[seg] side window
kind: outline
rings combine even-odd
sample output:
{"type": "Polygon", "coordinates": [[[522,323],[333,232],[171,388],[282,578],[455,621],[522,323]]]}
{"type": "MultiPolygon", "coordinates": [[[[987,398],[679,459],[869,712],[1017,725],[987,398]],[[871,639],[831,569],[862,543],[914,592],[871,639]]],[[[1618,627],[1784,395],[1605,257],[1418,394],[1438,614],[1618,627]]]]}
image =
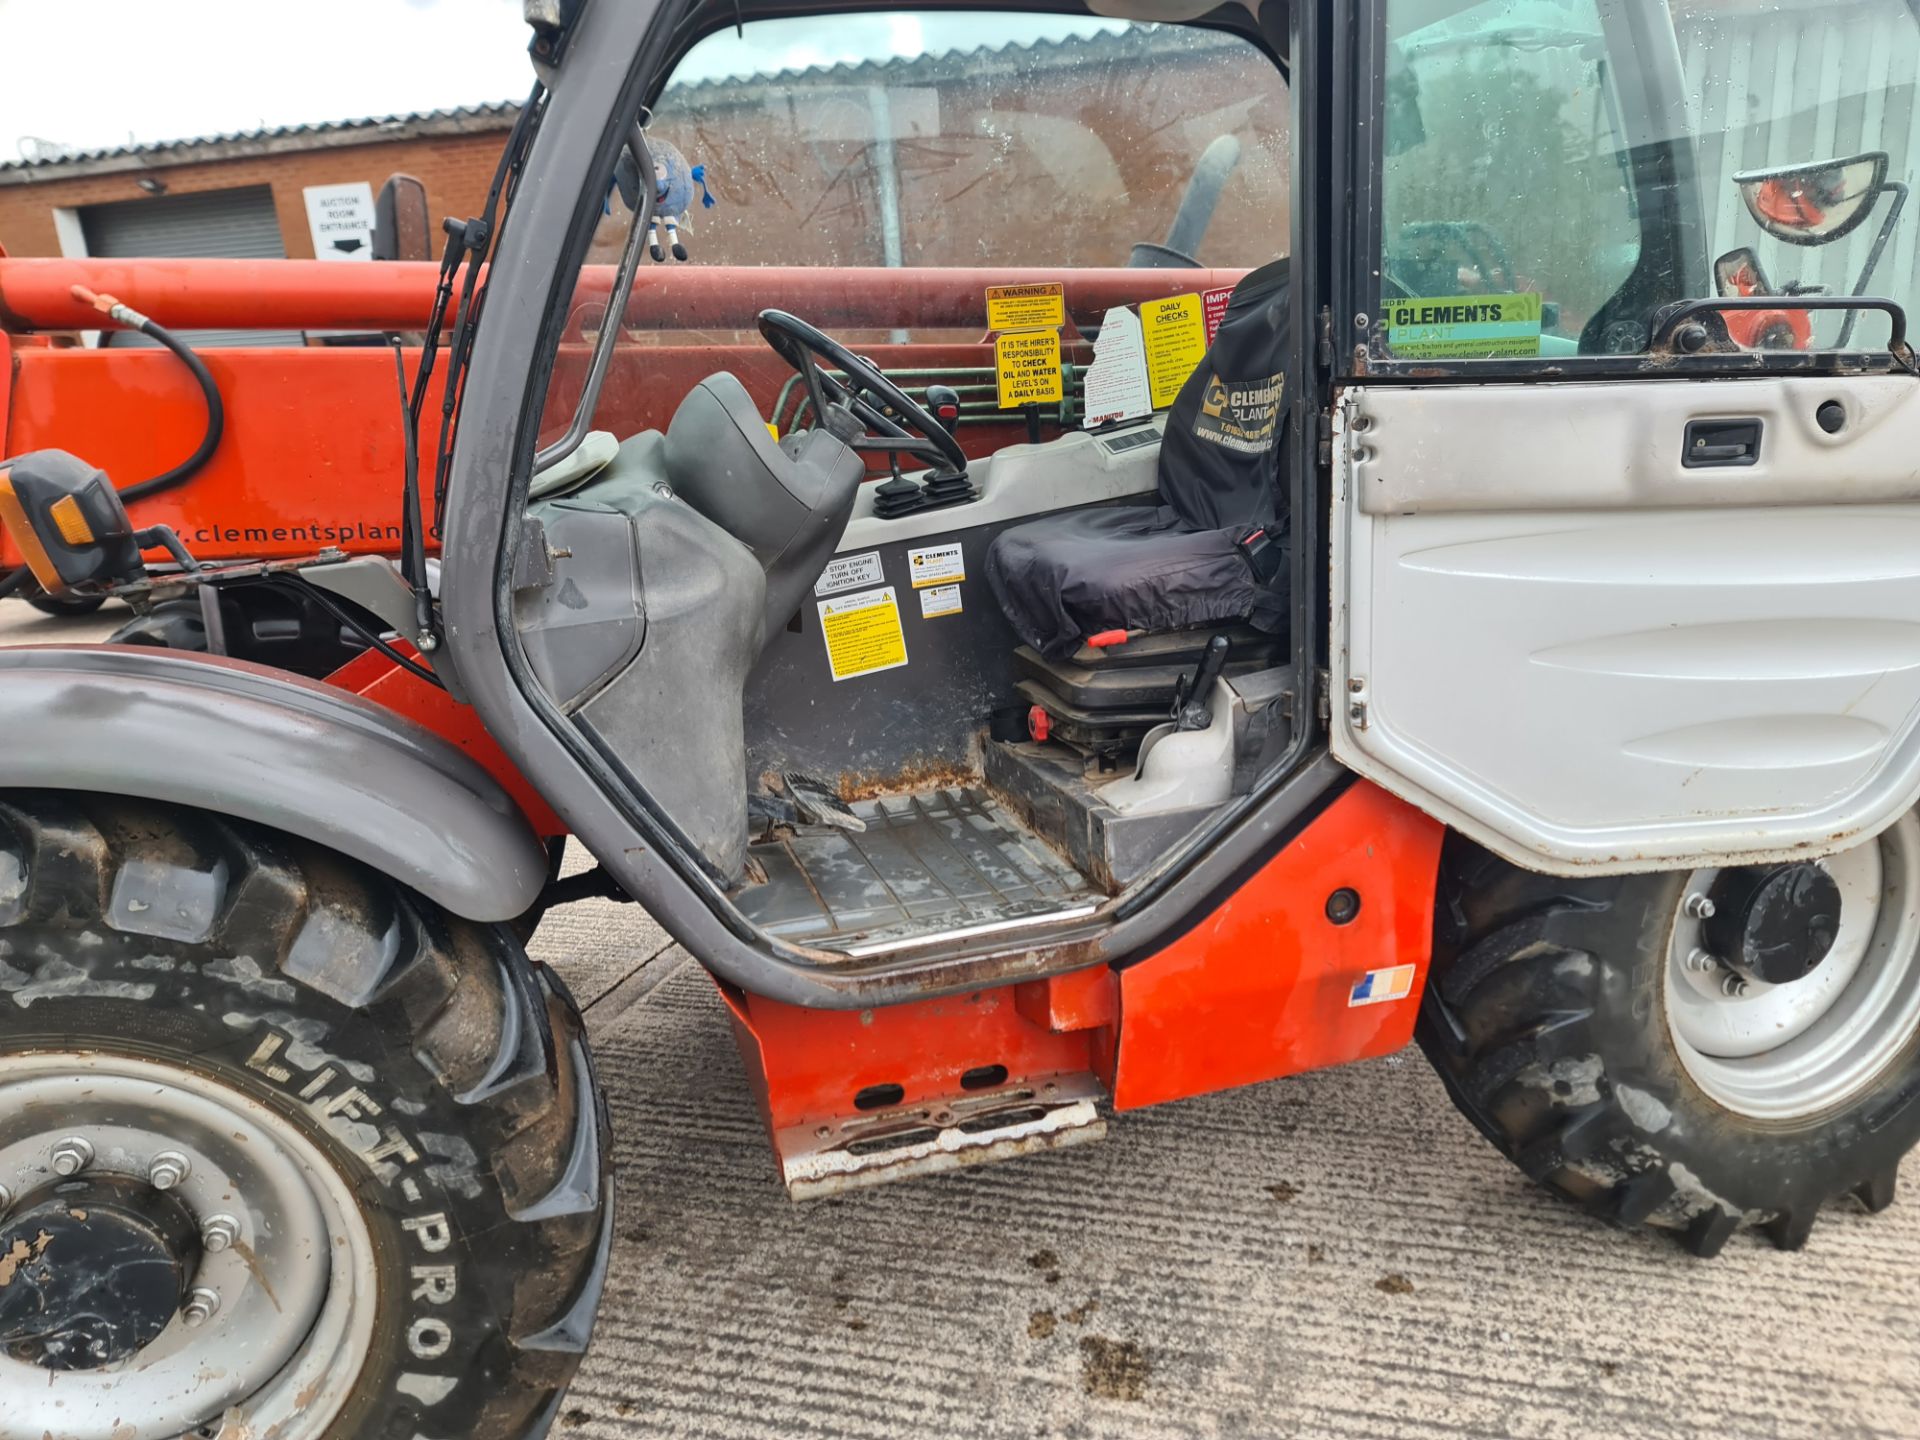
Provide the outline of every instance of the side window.
{"type": "MultiPolygon", "coordinates": [[[[1894,298],[1912,312],[1920,303],[1920,223],[1907,192],[1920,176],[1920,22],[1906,0],[1829,0],[1814,6],[1769,0],[1669,0],[1687,85],[1706,238],[1721,292],[1871,294],[1894,298]]],[[[1745,342],[1775,348],[1878,347],[1888,334],[1885,318],[1863,312],[1851,326],[1845,313],[1773,312],[1758,329],[1748,323],[1745,342]]]]}
{"type": "MultiPolygon", "coordinates": [[[[1387,68],[1380,212],[1382,353],[1399,359],[1474,360],[1642,353],[1660,306],[1710,296],[1885,295],[1916,304],[1916,218],[1905,212],[1920,144],[1915,87],[1920,21],[1906,0],[1649,0],[1633,25],[1622,8],[1595,0],[1387,0],[1387,68]]],[[[1887,333],[1883,316],[1761,308],[1727,317],[1734,342],[1756,349],[1879,348],[1887,333]]]]}
{"type": "Polygon", "coordinates": [[[1433,4],[1397,0],[1389,9],[1388,99],[1383,186],[1382,300],[1392,353],[1404,358],[1507,358],[1575,352],[1583,328],[1638,264],[1642,239],[1595,0],[1529,4],[1484,0],[1427,24],[1433,4]]]}

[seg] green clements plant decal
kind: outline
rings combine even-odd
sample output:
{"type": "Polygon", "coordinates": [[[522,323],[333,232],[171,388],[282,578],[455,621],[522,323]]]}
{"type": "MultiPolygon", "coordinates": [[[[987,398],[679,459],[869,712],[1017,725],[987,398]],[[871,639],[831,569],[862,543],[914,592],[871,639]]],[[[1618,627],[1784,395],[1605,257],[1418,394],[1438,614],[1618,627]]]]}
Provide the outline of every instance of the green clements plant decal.
{"type": "Polygon", "coordinates": [[[1396,359],[1531,358],[1541,353],[1542,301],[1538,293],[1418,298],[1388,303],[1386,310],[1389,349],[1396,359]]]}

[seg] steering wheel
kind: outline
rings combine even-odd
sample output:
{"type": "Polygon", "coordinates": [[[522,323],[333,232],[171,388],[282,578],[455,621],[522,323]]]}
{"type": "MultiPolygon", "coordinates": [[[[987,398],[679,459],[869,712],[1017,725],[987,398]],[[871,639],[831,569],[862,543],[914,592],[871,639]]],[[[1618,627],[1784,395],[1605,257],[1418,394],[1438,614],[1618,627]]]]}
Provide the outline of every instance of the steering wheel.
{"type": "Polygon", "coordinates": [[[763,338],[806,382],[815,415],[822,424],[831,403],[843,406],[865,426],[867,434],[849,442],[856,451],[916,455],[939,471],[963,477],[967,472],[967,459],[956,439],[940,422],[868,360],[855,354],[818,328],[786,312],[769,308],[757,316],[763,338]],[[840,372],[839,376],[829,373],[822,362],[840,372]]]}

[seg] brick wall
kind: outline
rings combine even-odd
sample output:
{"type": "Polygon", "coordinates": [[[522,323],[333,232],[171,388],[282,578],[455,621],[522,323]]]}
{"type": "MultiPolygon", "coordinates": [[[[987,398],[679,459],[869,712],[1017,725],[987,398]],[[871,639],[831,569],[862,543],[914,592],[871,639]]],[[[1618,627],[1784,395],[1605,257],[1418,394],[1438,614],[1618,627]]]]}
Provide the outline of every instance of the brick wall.
{"type": "Polygon", "coordinates": [[[367,181],[376,192],[390,174],[403,171],[419,177],[427,187],[429,212],[436,226],[441,216],[478,213],[506,139],[505,126],[497,131],[372,142],[289,154],[272,154],[73,178],[52,174],[47,179],[0,186],[0,247],[13,256],[57,256],[61,253],[52,215],[55,209],[148,198],[136,182],[148,176],[165,181],[168,196],[267,184],[272,189],[288,258],[314,258],[302,191],[308,186],[367,181]]]}

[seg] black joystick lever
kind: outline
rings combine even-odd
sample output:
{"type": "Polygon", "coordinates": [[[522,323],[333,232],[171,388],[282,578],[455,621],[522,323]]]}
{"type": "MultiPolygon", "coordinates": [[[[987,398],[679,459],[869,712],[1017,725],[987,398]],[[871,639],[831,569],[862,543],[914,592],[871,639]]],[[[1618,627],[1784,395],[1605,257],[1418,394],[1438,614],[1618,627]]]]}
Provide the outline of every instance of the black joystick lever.
{"type": "Polygon", "coordinates": [[[957,391],[949,386],[936,384],[927,387],[924,398],[926,407],[950,434],[955,430],[960,414],[960,401],[957,391]]]}
{"type": "Polygon", "coordinates": [[[1217,682],[1221,676],[1229,654],[1230,642],[1225,635],[1215,635],[1208,642],[1191,682],[1184,681],[1177,687],[1172,717],[1177,732],[1206,730],[1212,722],[1211,699],[1217,682]]]}

